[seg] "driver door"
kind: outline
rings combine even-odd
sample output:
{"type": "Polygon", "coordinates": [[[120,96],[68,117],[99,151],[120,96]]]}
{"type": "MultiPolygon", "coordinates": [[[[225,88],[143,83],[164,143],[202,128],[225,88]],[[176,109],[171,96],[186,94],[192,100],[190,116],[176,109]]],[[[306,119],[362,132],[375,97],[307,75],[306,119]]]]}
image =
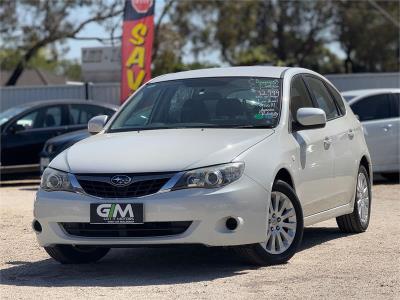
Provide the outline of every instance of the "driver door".
{"type": "Polygon", "coordinates": [[[39,154],[45,142],[50,138],[63,133],[67,131],[65,114],[66,116],[65,105],[55,105],[48,107],[32,110],[16,120],[8,127],[2,136],[2,151],[1,156],[2,166],[12,166],[39,165],[39,154]]]}
{"type": "MultiPolygon", "coordinates": [[[[321,212],[330,208],[331,199],[334,193],[334,186],[332,186],[334,154],[330,139],[333,134],[334,129],[328,121],[326,127],[322,128],[299,130],[292,130],[292,135],[296,142],[297,147],[293,156],[296,157],[299,182],[297,183],[296,190],[298,196],[302,204],[305,217],[321,212]]],[[[318,107],[311,97],[301,75],[298,75],[293,78],[291,86],[290,105],[291,114],[293,121],[296,121],[296,113],[299,108],[308,107],[318,107]]]]}

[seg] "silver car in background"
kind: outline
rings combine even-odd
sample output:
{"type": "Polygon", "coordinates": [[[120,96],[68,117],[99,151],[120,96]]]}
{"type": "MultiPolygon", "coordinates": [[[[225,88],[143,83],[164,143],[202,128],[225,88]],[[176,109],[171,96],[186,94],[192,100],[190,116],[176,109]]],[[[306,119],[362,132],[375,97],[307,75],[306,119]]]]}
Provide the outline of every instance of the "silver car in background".
{"type": "Polygon", "coordinates": [[[398,180],[400,168],[400,112],[399,106],[400,98],[400,89],[369,89],[365,90],[344,91],[342,95],[348,102],[353,111],[359,118],[363,126],[366,141],[370,152],[374,172],[381,173],[385,177],[392,180],[398,180]]]}

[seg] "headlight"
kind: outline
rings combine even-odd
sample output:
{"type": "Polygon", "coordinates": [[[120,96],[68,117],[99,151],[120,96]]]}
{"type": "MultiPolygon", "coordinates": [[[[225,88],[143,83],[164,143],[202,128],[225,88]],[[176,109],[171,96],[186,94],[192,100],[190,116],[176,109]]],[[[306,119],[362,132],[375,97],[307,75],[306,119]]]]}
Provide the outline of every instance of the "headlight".
{"type": "Polygon", "coordinates": [[[47,191],[68,191],[72,192],[76,191],[71,182],[74,178],[72,174],[64,172],[49,168],[46,168],[44,172],[43,173],[41,180],[41,188],[47,191]]]}
{"type": "Polygon", "coordinates": [[[189,188],[216,188],[224,186],[233,182],[237,180],[242,176],[244,169],[244,162],[239,162],[237,163],[232,163],[220,165],[198,169],[192,170],[185,172],[172,189],[173,190],[189,188]]]}
{"type": "Polygon", "coordinates": [[[53,150],[54,147],[53,144],[51,144],[47,146],[47,153],[49,154],[53,153],[54,148],[53,150]]]}

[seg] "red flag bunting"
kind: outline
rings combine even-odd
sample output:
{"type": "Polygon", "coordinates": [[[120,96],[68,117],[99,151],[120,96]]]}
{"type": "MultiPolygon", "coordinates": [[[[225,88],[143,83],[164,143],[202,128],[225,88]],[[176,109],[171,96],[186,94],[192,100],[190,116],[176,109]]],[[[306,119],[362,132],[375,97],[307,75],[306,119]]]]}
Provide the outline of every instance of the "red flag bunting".
{"type": "Polygon", "coordinates": [[[123,24],[122,47],[122,71],[121,94],[121,103],[123,102],[144,83],[151,79],[151,56],[154,33],[154,0],[126,0],[125,4],[123,24]]]}

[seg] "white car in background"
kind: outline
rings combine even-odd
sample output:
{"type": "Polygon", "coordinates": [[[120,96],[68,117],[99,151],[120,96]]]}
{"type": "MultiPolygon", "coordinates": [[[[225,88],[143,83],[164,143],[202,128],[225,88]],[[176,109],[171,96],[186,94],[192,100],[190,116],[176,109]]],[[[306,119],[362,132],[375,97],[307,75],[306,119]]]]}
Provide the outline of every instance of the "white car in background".
{"type": "Polygon", "coordinates": [[[99,260],[113,247],[147,246],[157,244],[202,244],[210,246],[231,246],[252,262],[261,265],[282,263],[293,257],[301,242],[304,227],[335,217],[342,232],[360,233],[368,228],[371,210],[371,174],[369,154],[360,123],[333,85],[322,76],[308,69],[277,67],[235,67],[197,70],[165,75],[152,79],[133,95],[106,125],[107,116],[94,117],[88,124],[89,132],[97,134],[75,144],[57,156],[44,172],[40,188],[36,195],[33,226],[40,244],[53,258],[62,263],[85,263],[99,260]]]}
{"type": "Polygon", "coordinates": [[[342,95],[348,102],[353,111],[358,117],[362,124],[364,129],[365,138],[369,149],[372,161],[373,171],[379,173],[391,180],[398,180],[400,169],[400,110],[399,106],[400,100],[400,89],[368,89],[364,90],[344,91],[342,95]]]}

